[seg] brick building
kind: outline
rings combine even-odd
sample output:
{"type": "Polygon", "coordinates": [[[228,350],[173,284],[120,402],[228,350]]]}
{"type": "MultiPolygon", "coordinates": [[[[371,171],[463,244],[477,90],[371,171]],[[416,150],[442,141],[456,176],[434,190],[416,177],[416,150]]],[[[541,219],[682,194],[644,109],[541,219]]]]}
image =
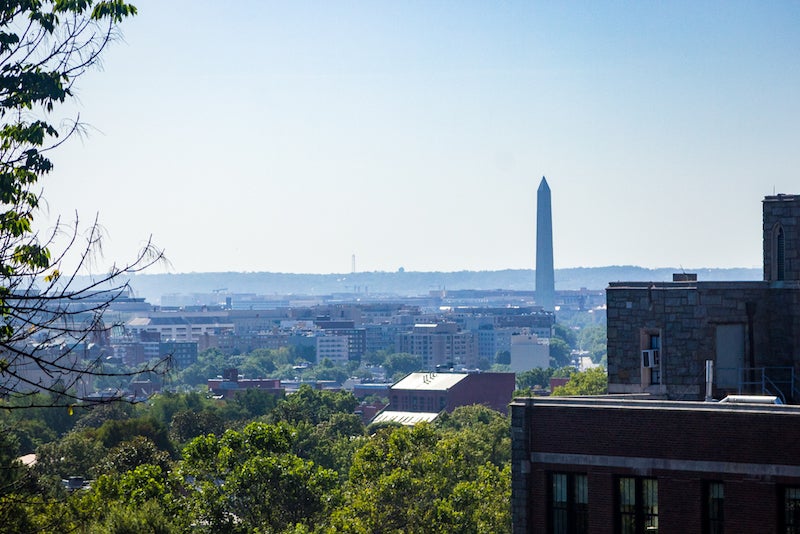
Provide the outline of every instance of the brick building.
{"type": "Polygon", "coordinates": [[[797,375],[800,370],[800,195],[774,195],[763,199],[763,255],[764,277],[763,281],[733,282],[698,281],[695,275],[677,274],[672,282],[613,282],[607,289],[607,312],[609,393],[649,393],[676,400],[702,400],[704,393],[705,360],[715,362],[714,386],[717,397],[733,391],[777,394],[786,402],[800,402],[797,375]]]}
{"type": "Polygon", "coordinates": [[[512,424],[512,512],[514,533],[662,533],[713,533],[798,532],[800,528],[800,460],[795,445],[800,439],[800,408],[793,406],[656,401],[595,397],[517,399],[511,404],[512,424]]]}
{"type": "Polygon", "coordinates": [[[449,412],[459,406],[478,404],[482,404],[505,414],[515,388],[515,373],[411,373],[389,388],[390,411],[439,413],[444,410],[449,412]]]}
{"type": "Polygon", "coordinates": [[[238,374],[238,370],[234,368],[225,369],[221,377],[206,380],[208,388],[214,395],[232,396],[236,391],[250,389],[258,389],[280,397],[284,396],[285,390],[280,379],[260,378],[250,379],[246,379],[238,374]]]}

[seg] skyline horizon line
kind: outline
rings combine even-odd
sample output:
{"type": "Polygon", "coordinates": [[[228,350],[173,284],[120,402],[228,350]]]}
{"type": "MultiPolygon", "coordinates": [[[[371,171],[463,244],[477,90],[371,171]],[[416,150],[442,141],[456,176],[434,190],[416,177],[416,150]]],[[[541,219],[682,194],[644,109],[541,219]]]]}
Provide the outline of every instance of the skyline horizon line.
{"type": "MultiPolygon", "coordinates": [[[[265,270],[220,270],[198,271],[172,271],[155,273],[141,272],[132,274],[132,276],[141,276],[179,274],[256,274],[260,273],[271,274],[316,275],[347,275],[367,273],[392,274],[425,273],[456,273],[473,272],[477,273],[490,272],[523,271],[536,272],[535,268],[521,268],[510,267],[499,269],[471,269],[449,270],[412,270],[401,268],[394,270],[361,270],[346,272],[336,272],[332,271],[326,272],[277,271],[265,270]]],[[[610,264],[597,266],[584,266],[554,267],[555,271],[587,269],[602,269],[615,268],[638,269],[650,271],[673,270],[677,272],[687,272],[709,270],[763,270],[761,265],[724,267],[708,266],[700,266],[687,268],[680,266],[669,266],[649,267],[632,264],[610,264]]],[[[77,276],[88,276],[85,274],[77,274],[77,276]]]]}

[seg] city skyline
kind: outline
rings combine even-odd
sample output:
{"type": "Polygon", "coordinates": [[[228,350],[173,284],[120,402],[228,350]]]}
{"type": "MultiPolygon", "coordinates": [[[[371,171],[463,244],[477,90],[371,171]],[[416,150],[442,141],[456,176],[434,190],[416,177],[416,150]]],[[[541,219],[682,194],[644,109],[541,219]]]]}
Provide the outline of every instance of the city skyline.
{"type": "Polygon", "coordinates": [[[555,268],[637,264],[644,267],[755,267],[761,263],[759,222],[764,195],[795,192],[799,115],[800,70],[794,57],[800,41],[798,4],[704,3],[681,2],[659,5],[507,3],[397,4],[240,2],[221,11],[217,3],[176,1],[165,5],[147,0],[136,2],[140,15],[122,25],[124,39],[109,50],[102,70],[89,73],[77,88],[78,106],[57,112],[66,119],[77,113],[90,125],[85,140],[73,139],[52,154],[56,170],[42,181],[48,216],[37,221],[44,227],[76,210],[85,222],[98,215],[107,232],[105,262],[123,262],[150,236],[165,250],[174,272],[251,271],[314,273],[349,272],[354,254],[359,271],[441,271],[527,269],[535,267],[535,192],[542,174],[556,192],[552,207],[555,268]]]}

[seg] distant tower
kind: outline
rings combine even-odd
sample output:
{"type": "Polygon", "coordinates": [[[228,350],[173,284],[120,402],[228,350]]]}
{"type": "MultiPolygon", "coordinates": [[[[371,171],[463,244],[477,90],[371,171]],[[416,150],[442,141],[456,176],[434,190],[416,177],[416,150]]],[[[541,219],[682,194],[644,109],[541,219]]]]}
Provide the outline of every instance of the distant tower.
{"type": "Polygon", "coordinates": [[[541,306],[547,311],[553,311],[555,298],[552,227],[551,200],[551,191],[544,176],[537,191],[537,223],[536,246],[536,277],[535,296],[537,304],[541,306]]]}

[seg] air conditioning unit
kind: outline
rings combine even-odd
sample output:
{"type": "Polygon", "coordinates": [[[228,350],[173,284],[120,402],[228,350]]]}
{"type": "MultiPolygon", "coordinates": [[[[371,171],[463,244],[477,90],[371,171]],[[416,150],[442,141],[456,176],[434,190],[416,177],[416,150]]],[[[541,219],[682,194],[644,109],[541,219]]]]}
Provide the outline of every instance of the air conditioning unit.
{"type": "Polygon", "coordinates": [[[650,349],[648,350],[642,350],[641,354],[642,368],[658,368],[660,364],[660,351],[657,349],[650,349]]]}

